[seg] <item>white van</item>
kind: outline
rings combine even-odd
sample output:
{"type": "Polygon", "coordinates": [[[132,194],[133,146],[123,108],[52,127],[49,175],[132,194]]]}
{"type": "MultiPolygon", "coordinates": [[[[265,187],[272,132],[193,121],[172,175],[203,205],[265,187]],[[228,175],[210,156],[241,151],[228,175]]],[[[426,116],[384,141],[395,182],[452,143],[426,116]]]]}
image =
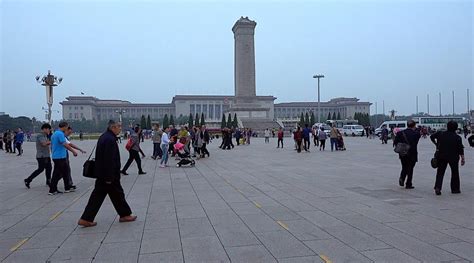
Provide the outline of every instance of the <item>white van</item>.
{"type": "Polygon", "coordinates": [[[397,128],[400,130],[405,130],[407,127],[407,121],[385,121],[375,130],[375,134],[379,137],[383,128],[383,127],[387,127],[387,128],[389,131],[393,129],[397,128]]]}
{"type": "Polygon", "coordinates": [[[359,125],[344,125],[341,130],[341,131],[344,135],[345,136],[351,135],[354,136],[364,136],[365,131],[363,126],[359,125]]]}

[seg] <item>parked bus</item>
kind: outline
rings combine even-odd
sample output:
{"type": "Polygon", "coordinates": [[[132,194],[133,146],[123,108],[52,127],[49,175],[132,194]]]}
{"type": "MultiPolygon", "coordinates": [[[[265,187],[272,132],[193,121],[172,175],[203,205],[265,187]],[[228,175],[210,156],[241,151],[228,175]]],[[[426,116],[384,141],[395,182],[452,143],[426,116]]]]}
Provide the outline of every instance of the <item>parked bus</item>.
{"type": "Polygon", "coordinates": [[[468,123],[466,118],[462,117],[437,117],[431,116],[433,117],[414,117],[413,119],[417,124],[417,126],[431,128],[432,131],[445,130],[447,129],[447,123],[450,121],[454,121],[458,123],[459,130],[463,130],[461,129],[468,123]]]}

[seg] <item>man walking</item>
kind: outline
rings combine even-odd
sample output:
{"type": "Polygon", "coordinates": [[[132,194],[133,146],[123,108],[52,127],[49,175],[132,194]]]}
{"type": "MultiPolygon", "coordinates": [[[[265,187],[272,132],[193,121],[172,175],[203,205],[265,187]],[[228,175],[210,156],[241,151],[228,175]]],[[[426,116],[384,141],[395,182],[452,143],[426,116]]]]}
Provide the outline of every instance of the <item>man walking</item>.
{"type": "Polygon", "coordinates": [[[267,128],[264,132],[265,143],[269,143],[270,133],[269,129],[267,128]]]}
{"type": "Polygon", "coordinates": [[[337,129],[334,125],[331,125],[330,136],[331,151],[334,151],[335,148],[336,152],[338,150],[337,143],[338,133],[339,133],[337,129]]]}
{"type": "Polygon", "coordinates": [[[152,134],[153,148],[153,152],[152,159],[161,159],[162,155],[161,148],[161,137],[163,133],[163,131],[161,131],[160,126],[159,124],[155,124],[154,129],[153,136],[152,134]]]}
{"type": "Polygon", "coordinates": [[[15,146],[14,146],[18,151],[18,152],[17,156],[21,156],[23,152],[22,145],[24,141],[24,133],[21,127],[17,129],[17,132],[15,136],[15,146]]]}
{"type": "Polygon", "coordinates": [[[70,188],[68,177],[68,171],[67,152],[68,150],[72,152],[74,156],[77,156],[77,152],[68,144],[65,136],[65,132],[69,126],[67,122],[59,122],[59,129],[54,132],[51,138],[52,157],[54,164],[54,168],[50,186],[49,195],[55,195],[63,192],[57,190],[57,185],[60,179],[63,179],[65,190],[65,192],[70,192],[75,190],[70,188]]]}
{"type": "Polygon", "coordinates": [[[282,128],[280,126],[277,136],[278,137],[277,148],[280,148],[280,142],[281,144],[281,148],[283,148],[283,141],[284,133],[282,128]]]}
{"type": "Polygon", "coordinates": [[[310,150],[310,138],[311,130],[308,125],[309,124],[305,124],[305,129],[304,127],[303,132],[304,148],[306,152],[309,152],[310,150]]]}
{"type": "Polygon", "coordinates": [[[41,174],[45,169],[46,179],[46,185],[50,186],[51,179],[51,175],[52,167],[50,155],[50,147],[51,143],[48,137],[50,133],[51,129],[50,124],[46,123],[41,126],[41,131],[36,137],[36,158],[38,163],[38,167],[28,178],[24,179],[25,186],[30,190],[30,184],[34,178],[41,174]]]}
{"type": "Polygon", "coordinates": [[[203,125],[201,131],[200,135],[202,140],[202,144],[201,151],[202,158],[204,158],[206,154],[209,158],[210,156],[210,154],[207,148],[208,143],[209,145],[210,140],[210,136],[208,131],[205,125],[203,125]]]}
{"type": "Polygon", "coordinates": [[[418,156],[417,147],[421,135],[420,131],[416,128],[416,124],[414,120],[409,120],[407,124],[408,128],[405,130],[397,133],[393,143],[394,147],[400,143],[404,143],[409,145],[409,149],[406,155],[398,154],[401,162],[402,168],[399,179],[399,185],[408,189],[415,189],[412,183],[414,168],[418,160],[418,156]]]}
{"type": "Polygon", "coordinates": [[[129,151],[129,157],[125,165],[121,171],[122,176],[123,175],[128,175],[127,171],[133,160],[135,160],[137,164],[139,172],[138,174],[141,175],[147,174],[142,169],[140,156],[139,155],[140,152],[142,156],[144,159],[145,155],[140,147],[140,137],[139,135],[142,131],[139,125],[136,125],[134,129],[134,133],[130,136],[129,140],[131,140],[130,145],[128,143],[129,147],[127,150],[129,151]]]}
{"type": "MultiPolygon", "coordinates": [[[[87,153],[86,152],[74,144],[69,141],[69,139],[73,132],[73,130],[71,126],[69,126],[65,133],[66,139],[66,143],[72,148],[79,151],[83,154],[87,153]]],[[[74,189],[75,191],[76,187],[73,182],[69,159],[69,155],[67,152],[67,158],[68,172],[68,176],[67,174],[69,188],[74,189]]]]}
{"type": "Polygon", "coordinates": [[[135,221],[137,216],[132,215],[132,212],[125,198],[124,192],[120,182],[120,154],[117,142],[117,136],[121,130],[121,124],[112,120],[109,121],[107,131],[101,135],[97,143],[95,157],[95,162],[94,173],[97,177],[94,190],[92,192],[87,205],[77,225],[85,227],[91,227],[97,225],[94,220],[107,194],[120,217],[119,222],[128,222],[135,221]]]}
{"type": "Polygon", "coordinates": [[[438,165],[434,189],[436,195],[441,195],[441,191],[443,182],[443,179],[448,163],[451,169],[451,190],[452,194],[460,194],[459,164],[459,160],[461,160],[461,165],[465,165],[464,148],[461,137],[456,132],[458,125],[455,121],[449,121],[447,124],[447,131],[436,132],[436,133],[430,136],[431,141],[436,145],[438,151],[437,162],[438,160],[438,165]]]}

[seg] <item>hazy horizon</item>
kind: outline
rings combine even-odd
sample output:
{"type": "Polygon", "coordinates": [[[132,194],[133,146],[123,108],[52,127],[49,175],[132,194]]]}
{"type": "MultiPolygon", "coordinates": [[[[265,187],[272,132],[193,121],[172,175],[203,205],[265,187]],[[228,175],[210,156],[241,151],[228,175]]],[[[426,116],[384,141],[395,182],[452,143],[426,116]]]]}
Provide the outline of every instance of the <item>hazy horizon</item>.
{"type": "MultiPolygon", "coordinates": [[[[44,119],[42,107],[46,107],[45,90],[33,79],[37,75],[45,75],[48,70],[65,79],[55,90],[53,110],[61,110],[59,103],[68,96],[84,94],[102,99],[117,99],[140,103],[170,103],[173,95],[234,95],[234,41],[231,29],[235,21],[243,15],[257,22],[255,38],[257,94],[277,96],[275,103],[297,101],[317,101],[317,81],[311,77],[315,74],[324,74],[325,78],[321,80],[321,100],[325,101],[337,97],[354,97],[373,103],[370,113],[375,114],[375,102],[380,114],[385,100],[385,113],[394,108],[400,116],[415,112],[415,97],[419,95],[419,111],[426,112],[426,95],[430,94],[430,114],[439,114],[438,93],[442,93],[442,114],[452,114],[452,102],[451,91],[455,91],[455,113],[467,112],[466,89],[473,91],[473,28],[472,23],[473,5],[471,1],[301,1],[292,2],[276,1],[187,2],[149,1],[78,1],[73,3],[66,1],[21,1],[5,0],[0,3],[1,52],[0,75],[1,92],[0,111],[15,116],[22,115],[44,119]]],[[[53,120],[61,116],[55,111],[53,120]]]]}

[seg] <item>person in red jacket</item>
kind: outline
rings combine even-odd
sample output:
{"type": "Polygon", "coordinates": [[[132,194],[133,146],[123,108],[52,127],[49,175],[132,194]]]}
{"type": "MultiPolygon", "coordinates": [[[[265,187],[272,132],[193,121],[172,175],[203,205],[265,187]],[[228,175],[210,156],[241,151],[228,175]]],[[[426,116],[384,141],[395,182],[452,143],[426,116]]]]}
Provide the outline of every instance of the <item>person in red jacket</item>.
{"type": "Polygon", "coordinates": [[[301,151],[302,137],[303,137],[302,132],[300,127],[297,127],[297,129],[294,133],[294,139],[296,143],[296,148],[298,153],[302,152],[301,151]]]}
{"type": "Polygon", "coordinates": [[[281,144],[281,148],[283,148],[283,141],[284,133],[282,128],[280,127],[278,131],[278,135],[277,133],[278,139],[278,143],[277,148],[280,148],[280,142],[281,144]]]}

